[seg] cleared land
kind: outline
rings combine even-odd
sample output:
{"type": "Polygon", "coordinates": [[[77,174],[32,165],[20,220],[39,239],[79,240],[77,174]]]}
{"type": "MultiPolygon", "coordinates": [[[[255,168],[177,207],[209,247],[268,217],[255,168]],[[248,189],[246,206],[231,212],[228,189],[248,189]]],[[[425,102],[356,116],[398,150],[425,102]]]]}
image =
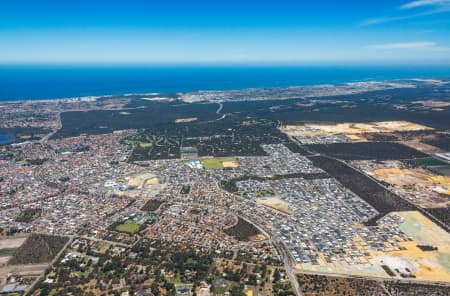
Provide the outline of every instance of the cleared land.
{"type": "Polygon", "coordinates": [[[435,175],[423,169],[410,169],[388,168],[383,169],[378,169],[368,173],[377,179],[388,183],[392,185],[396,185],[404,187],[410,187],[412,186],[427,189],[441,194],[450,195],[450,177],[444,176],[435,175]]]}
{"type": "Polygon", "coordinates": [[[10,238],[0,239],[0,249],[11,248],[17,248],[21,246],[25,241],[28,238],[26,237],[22,237],[18,238],[10,238]]]}
{"type": "Polygon", "coordinates": [[[127,186],[131,187],[138,188],[140,189],[147,185],[155,185],[159,184],[157,177],[153,174],[149,173],[144,173],[146,174],[136,175],[129,178],[127,186]]]}
{"type": "Polygon", "coordinates": [[[199,118],[193,117],[191,118],[179,118],[175,120],[175,123],[187,123],[192,122],[197,120],[199,118]]]}
{"type": "Polygon", "coordinates": [[[319,136],[343,134],[353,136],[355,140],[359,139],[357,135],[361,135],[367,133],[386,133],[404,131],[411,131],[432,130],[432,128],[407,121],[380,121],[382,122],[360,123],[348,123],[326,124],[315,124],[293,125],[287,125],[281,128],[281,130],[291,136],[319,136]]]}
{"type": "Polygon", "coordinates": [[[431,281],[450,282],[450,235],[427,218],[417,211],[408,211],[395,213],[405,220],[401,223],[400,228],[404,233],[411,237],[413,241],[399,243],[406,249],[387,253],[374,253],[372,263],[381,263],[387,265],[393,271],[396,269],[402,271],[407,267],[417,280],[431,281]],[[436,251],[423,251],[418,245],[436,247],[436,251]]]}
{"type": "MultiPolygon", "coordinates": [[[[350,265],[345,262],[337,261],[319,265],[303,264],[296,266],[298,270],[303,271],[334,274],[339,274],[347,276],[364,277],[372,277],[401,280],[402,279],[432,282],[450,283],[450,235],[433,222],[417,211],[410,211],[406,212],[396,212],[390,215],[395,215],[400,216],[403,220],[399,226],[401,230],[413,240],[399,243],[403,250],[393,251],[370,251],[370,256],[367,261],[363,261],[359,264],[350,265]]],[[[355,241],[357,247],[365,244],[364,240],[358,239],[355,241]]],[[[307,289],[312,293],[315,289],[309,290],[312,286],[307,289]]],[[[330,295],[336,295],[331,292],[330,295]]]]}
{"type": "Polygon", "coordinates": [[[289,215],[293,214],[293,210],[290,210],[290,205],[284,201],[277,197],[267,197],[265,198],[261,198],[256,200],[257,204],[263,205],[276,210],[280,211],[289,215]]]}
{"type": "Polygon", "coordinates": [[[420,151],[424,153],[431,154],[443,152],[444,151],[440,149],[435,147],[421,142],[416,140],[412,140],[410,141],[406,141],[402,142],[403,144],[412,148],[416,150],[420,151]]]}

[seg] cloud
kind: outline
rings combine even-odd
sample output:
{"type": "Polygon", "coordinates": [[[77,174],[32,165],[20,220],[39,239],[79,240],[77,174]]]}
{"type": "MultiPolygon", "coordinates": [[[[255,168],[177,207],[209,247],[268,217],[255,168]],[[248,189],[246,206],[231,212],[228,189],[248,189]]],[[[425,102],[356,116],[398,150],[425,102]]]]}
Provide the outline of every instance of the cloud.
{"type": "Polygon", "coordinates": [[[436,43],[432,42],[406,42],[404,43],[394,43],[380,44],[366,46],[369,48],[374,49],[431,49],[436,48],[436,43]]]}
{"type": "Polygon", "coordinates": [[[446,6],[450,5],[450,0],[417,0],[405,4],[400,7],[402,9],[409,9],[427,6],[446,6]]]}
{"type": "MultiPolygon", "coordinates": [[[[361,25],[364,26],[376,25],[380,24],[385,23],[402,20],[413,18],[418,16],[420,15],[410,15],[412,16],[407,16],[389,17],[385,17],[373,18],[365,20],[361,25]]],[[[421,13],[420,17],[422,15],[421,13]]]]}
{"type": "Polygon", "coordinates": [[[363,21],[361,25],[364,26],[376,25],[391,22],[405,20],[410,19],[432,15],[438,14],[445,13],[450,11],[450,0],[418,0],[409,2],[399,7],[402,10],[409,10],[415,8],[424,8],[413,14],[402,15],[392,16],[385,16],[377,18],[373,18],[363,21]]]}

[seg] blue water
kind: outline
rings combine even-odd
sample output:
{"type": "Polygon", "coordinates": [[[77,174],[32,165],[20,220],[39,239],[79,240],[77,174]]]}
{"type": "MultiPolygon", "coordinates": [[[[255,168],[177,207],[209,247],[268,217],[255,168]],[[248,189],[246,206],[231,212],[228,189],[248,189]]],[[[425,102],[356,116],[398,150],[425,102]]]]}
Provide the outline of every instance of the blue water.
{"type": "Polygon", "coordinates": [[[177,67],[116,67],[48,66],[0,66],[0,100],[14,100],[55,98],[110,94],[154,92],[171,92],[218,89],[237,89],[253,87],[268,87],[350,82],[355,81],[380,80],[411,78],[445,78],[450,77],[450,66],[444,66],[305,66],[293,67],[257,66],[239,67],[235,66],[223,67],[210,66],[196,67],[191,66],[177,67]]]}
{"type": "Polygon", "coordinates": [[[3,144],[9,143],[12,142],[12,139],[10,138],[5,134],[0,132],[0,145],[3,144]]]}

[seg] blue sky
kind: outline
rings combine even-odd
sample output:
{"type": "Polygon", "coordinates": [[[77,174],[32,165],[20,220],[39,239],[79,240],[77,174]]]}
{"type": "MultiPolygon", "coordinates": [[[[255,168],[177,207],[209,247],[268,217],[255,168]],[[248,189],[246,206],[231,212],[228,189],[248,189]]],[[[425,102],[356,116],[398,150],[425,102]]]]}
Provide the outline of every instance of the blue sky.
{"type": "Polygon", "coordinates": [[[211,63],[216,64],[239,63],[267,63],[298,64],[321,63],[363,63],[450,64],[450,0],[442,0],[312,1],[291,0],[262,1],[195,1],[142,1],[94,0],[86,1],[15,0],[11,1],[0,1],[0,64],[180,64],[211,63]]]}

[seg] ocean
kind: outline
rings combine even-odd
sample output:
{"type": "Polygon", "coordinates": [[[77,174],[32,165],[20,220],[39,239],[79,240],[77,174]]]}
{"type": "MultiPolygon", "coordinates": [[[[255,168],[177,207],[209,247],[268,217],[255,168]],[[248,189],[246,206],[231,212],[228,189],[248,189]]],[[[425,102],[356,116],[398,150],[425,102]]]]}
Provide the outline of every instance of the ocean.
{"type": "Polygon", "coordinates": [[[257,87],[280,87],[300,85],[307,85],[375,80],[384,80],[410,78],[450,78],[450,66],[286,66],[282,67],[270,66],[198,66],[168,67],[90,66],[0,66],[0,100],[15,100],[44,99],[131,93],[169,93],[202,90],[214,90],[237,89],[257,87]]]}
{"type": "Polygon", "coordinates": [[[13,139],[12,139],[7,135],[1,132],[0,133],[0,145],[3,144],[9,143],[13,141],[13,139]]]}

